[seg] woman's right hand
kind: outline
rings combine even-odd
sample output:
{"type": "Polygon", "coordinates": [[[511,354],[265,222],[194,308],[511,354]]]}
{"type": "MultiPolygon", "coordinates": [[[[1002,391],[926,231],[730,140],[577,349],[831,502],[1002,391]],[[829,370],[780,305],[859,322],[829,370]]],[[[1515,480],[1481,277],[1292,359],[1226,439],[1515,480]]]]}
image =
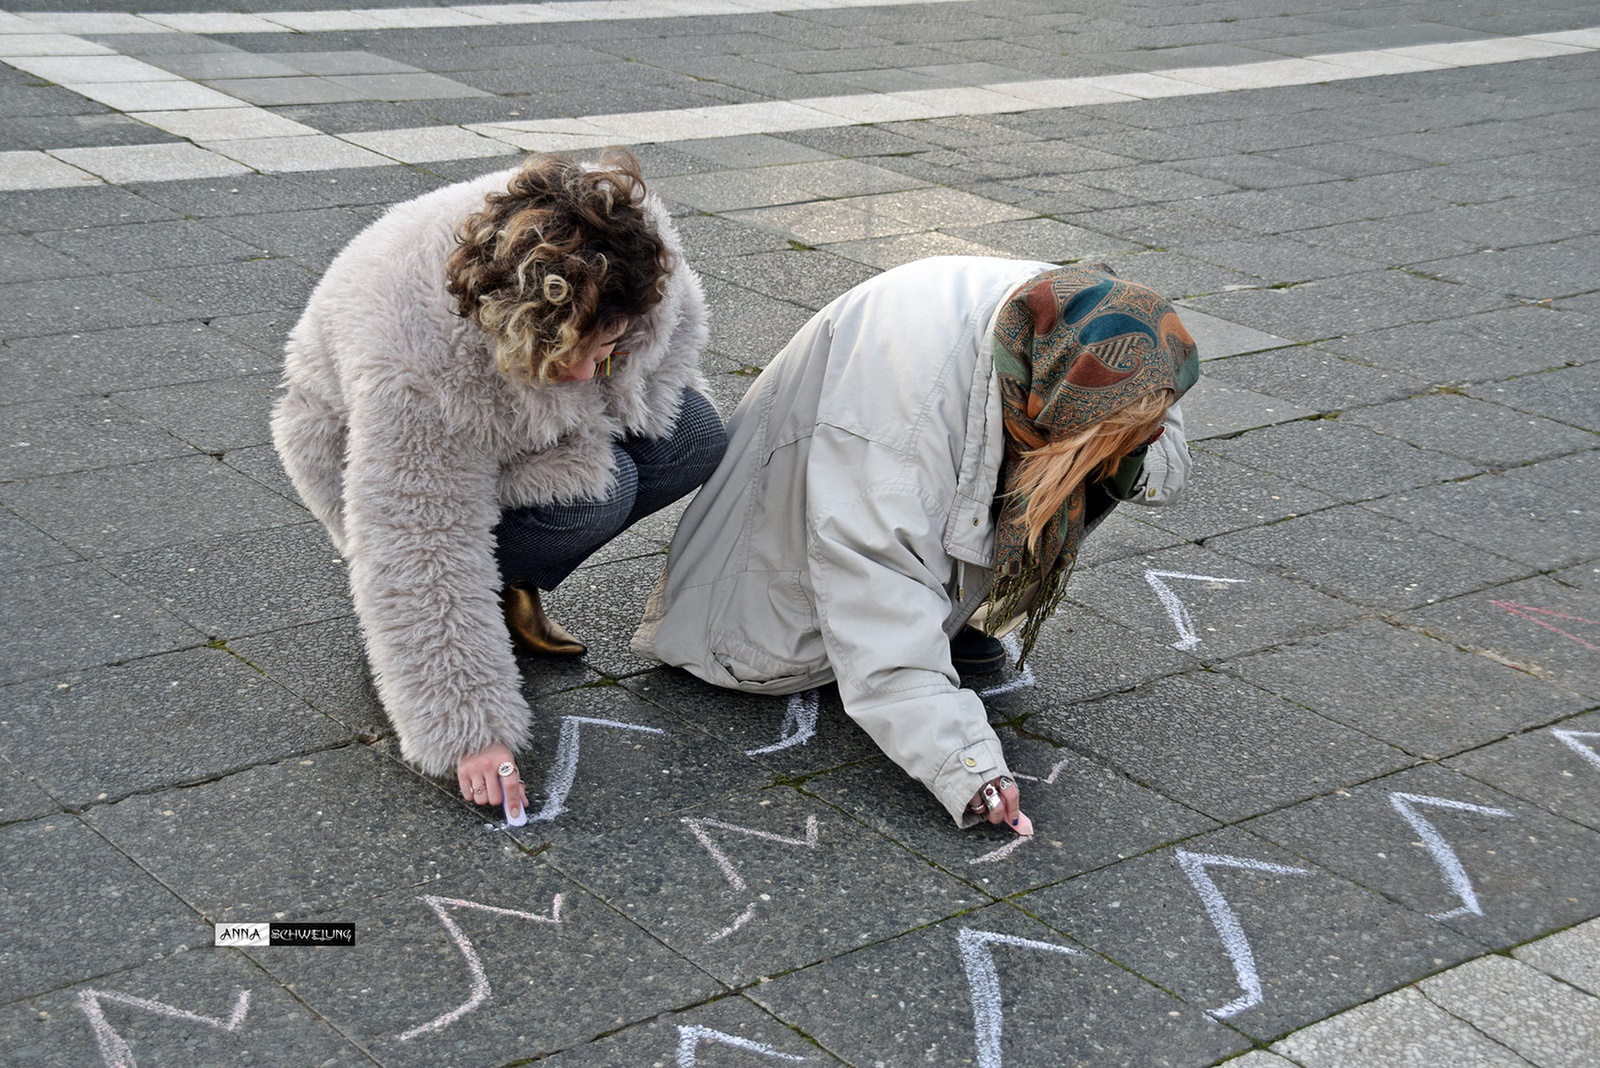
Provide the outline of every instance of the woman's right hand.
{"type": "Polygon", "coordinates": [[[970,810],[992,824],[1005,824],[1021,835],[1033,835],[1031,820],[1020,809],[1020,790],[1011,776],[999,776],[985,784],[974,796],[969,805],[970,810]],[[993,808],[989,807],[988,795],[991,788],[999,801],[993,808]]]}
{"type": "Polygon", "coordinates": [[[508,816],[514,818],[526,809],[526,794],[509,747],[498,743],[464,756],[458,762],[458,780],[463,798],[478,805],[500,805],[509,791],[512,803],[508,816]],[[503,764],[512,764],[512,773],[504,781],[504,792],[499,770],[503,764]]]}

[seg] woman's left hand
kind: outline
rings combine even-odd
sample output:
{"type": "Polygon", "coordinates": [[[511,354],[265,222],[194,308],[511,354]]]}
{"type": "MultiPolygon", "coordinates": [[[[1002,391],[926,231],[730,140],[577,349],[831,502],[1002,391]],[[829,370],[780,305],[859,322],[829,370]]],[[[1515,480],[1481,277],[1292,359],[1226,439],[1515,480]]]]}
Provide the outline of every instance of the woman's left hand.
{"type": "Polygon", "coordinates": [[[1011,776],[1000,776],[987,783],[974,796],[968,807],[972,811],[992,824],[1005,824],[1023,835],[1033,834],[1031,821],[1020,809],[1020,790],[1011,776]],[[991,797],[999,802],[991,807],[991,797]]]}

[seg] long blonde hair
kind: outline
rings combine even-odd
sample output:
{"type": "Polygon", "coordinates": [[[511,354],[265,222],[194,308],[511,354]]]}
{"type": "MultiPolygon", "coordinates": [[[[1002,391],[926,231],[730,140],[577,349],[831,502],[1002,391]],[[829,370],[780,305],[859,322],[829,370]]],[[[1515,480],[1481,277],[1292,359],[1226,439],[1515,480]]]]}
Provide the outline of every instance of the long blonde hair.
{"type": "Polygon", "coordinates": [[[1027,534],[1028,551],[1034,551],[1045,528],[1077,486],[1091,478],[1104,478],[1114,473],[1123,458],[1155,435],[1176,396],[1171,389],[1155,391],[1126,407],[1059,441],[1047,441],[1025,451],[1011,486],[1012,493],[1028,500],[1023,519],[1027,534]]]}

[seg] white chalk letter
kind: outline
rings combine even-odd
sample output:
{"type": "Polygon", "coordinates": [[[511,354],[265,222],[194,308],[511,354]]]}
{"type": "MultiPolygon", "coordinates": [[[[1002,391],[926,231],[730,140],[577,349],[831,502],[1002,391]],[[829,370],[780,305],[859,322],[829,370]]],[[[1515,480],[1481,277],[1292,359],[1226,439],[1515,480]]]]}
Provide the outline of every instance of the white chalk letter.
{"type": "Polygon", "coordinates": [[[788,699],[786,712],[780,728],[780,740],[770,745],[744,751],[747,756],[761,755],[808,743],[815,736],[820,704],[820,691],[814,688],[802,693],[791,694],[788,699]]]}
{"type": "Polygon", "coordinates": [[[235,1032],[242,1025],[251,1001],[250,990],[240,990],[233,1011],[227,1020],[195,1014],[164,1003],[115,992],[107,992],[86,988],[78,993],[77,1003],[88,1019],[106,1068],[138,1068],[131,1047],[110,1025],[104,1014],[102,1002],[120,1003],[171,1019],[210,1027],[228,1033],[235,1032]]]}
{"type": "Polygon", "coordinates": [[[1600,740],[1600,732],[1594,732],[1554,729],[1550,732],[1559,740],[1589,762],[1600,769],[1600,752],[1595,749],[1592,744],[1585,743],[1579,739],[1595,739],[1600,740]]]}
{"type": "MultiPolygon", "coordinates": [[[[790,838],[767,832],[713,820],[682,818],[681,822],[686,825],[697,840],[708,852],[734,890],[743,891],[749,887],[731,861],[706,832],[706,828],[714,828],[781,844],[797,846],[814,850],[818,840],[818,819],[814,814],[807,817],[805,838],[790,838]]],[[[755,902],[751,902],[733,924],[709,938],[708,942],[718,941],[731,935],[754,916],[755,902]]]]}
{"type": "Polygon", "coordinates": [[[1206,870],[1210,865],[1278,874],[1307,874],[1307,869],[1224,855],[1192,853],[1178,848],[1175,852],[1177,860],[1200,897],[1233,965],[1241,996],[1221,1007],[1207,1011],[1207,1015],[1220,1020],[1262,1003],[1264,998],[1251,947],[1234,912],[1206,870]]]}
{"type": "Polygon", "coordinates": [[[659,735],[666,733],[660,729],[605,719],[576,716],[563,716],[559,731],[557,749],[547,780],[549,784],[546,800],[540,811],[529,816],[531,822],[545,822],[553,820],[566,810],[565,801],[574,783],[580,750],[580,729],[584,724],[659,735]]]}
{"type": "Polygon", "coordinates": [[[697,1046],[702,1041],[708,1041],[759,1054],[776,1059],[797,1062],[804,1061],[808,1058],[781,1052],[768,1045],[728,1034],[698,1025],[679,1025],[680,1036],[677,1052],[677,1068],[695,1068],[697,1046]]]}
{"type": "Polygon", "coordinates": [[[1455,852],[1426,818],[1414,810],[1413,805],[1423,805],[1500,817],[1512,816],[1506,810],[1435,797],[1393,791],[1390,796],[1391,805],[1418,834],[1452,890],[1461,901],[1461,906],[1442,913],[1430,914],[1430,919],[1443,920],[1463,915],[1483,915],[1470,879],[1455,852]]]}
{"type": "Polygon", "coordinates": [[[997,971],[990,946],[998,944],[1055,953],[1068,956],[1080,955],[1080,951],[1065,946],[1013,936],[962,928],[958,936],[960,951],[970,990],[973,1010],[978,1068],[1001,1068],[1002,1002],[997,971]]]}
{"type": "Polygon", "coordinates": [[[1179,650],[1189,650],[1200,644],[1201,640],[1195,632],[1193,621],[1187,608],[1172,589],[1162,579],[1172,579],[1235,584],[1244,583],[1249,580],[1217,577],[1151,569],[1145,571],[1145,578],[1166,610],[1179,636],[1179,640],[1170,646],[1179,650]]]}
{"type": "Polygon", "coordinates": [[[494,915],[514,917],[539,923],[556,924],[560,922],[562,894],[554,894],[549,916],[486,905],[467,900],[425,895],[419,897],[436,915],[463,957],[471,977],[470,997],[463,1004],[427,1023],[412,1029],[398,1036],[400,1041],[408,1041],[420,1035],[447,1027],[475,1009],[489,998],[492,991],[481,961],[471,942],[445,910],[446,906],[475,910],[494,915]]]}

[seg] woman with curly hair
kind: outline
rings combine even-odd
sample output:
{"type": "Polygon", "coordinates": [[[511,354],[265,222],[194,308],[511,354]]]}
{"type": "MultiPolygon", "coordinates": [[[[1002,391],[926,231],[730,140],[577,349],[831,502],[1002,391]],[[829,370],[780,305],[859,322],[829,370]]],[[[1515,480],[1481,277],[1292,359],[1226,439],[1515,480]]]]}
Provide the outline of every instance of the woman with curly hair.
{"type": "Polygon", "coordinates": [[[455,772],[463,797],[478,804],[501,804],[516,817],[527,803],[513,757],[529,740],[529,716],[513,651],[577,657],[586,647],[543,613],[540,598],[622,530],[697,488],[716,465],[727,441],[697,363],[706,337],[707,306],[697,277],[684,263],[668,215],[646,189],[633,156],[619,151],[589,165],[557,157],[532,157],[523,167],[441,189],[394,208],[355,239],[330,265],[288,341],[284,395],[273,412],[273,441],[297,490],[348,562],[353,596],[380,696],[408,760],[430,776],[455,772]]]}
{"type": "Polygon", "coordinates": [[[976,692],[960,687],[961,676],[996,670],[1007,656],[997,636],[1018,629],[1021,666],[1062,597],[1084,533],[1120,499],[1163,505],[1179,497],[1190,467],[1177,398],[1197,380],[1197,349],[1170,304],[1149,288],[1120,279],[1103,266],[1065,267],[1001,259],[950,257],[908,263],[856,287],[819,312],[766,368],[731,417],[726,457],[682,518],[633,648],[720,686],[781,695],[836,681],[846,712],[964,828],[985,821],[1032,833],[999,742],[976,692]]]}

